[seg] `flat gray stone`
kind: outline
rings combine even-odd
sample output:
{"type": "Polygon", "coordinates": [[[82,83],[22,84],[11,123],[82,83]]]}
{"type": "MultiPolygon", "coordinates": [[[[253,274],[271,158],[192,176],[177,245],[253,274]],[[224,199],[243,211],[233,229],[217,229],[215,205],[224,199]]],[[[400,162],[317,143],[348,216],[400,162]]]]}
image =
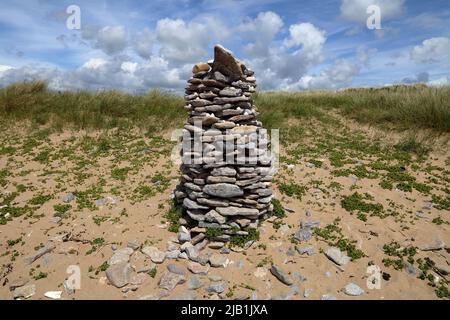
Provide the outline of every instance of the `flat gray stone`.
{"type": "Polygon", "coordinates": [[[65,203],[69,203],[73,201],[74,199],[75,201],[75,195],[72,193],[68,193],[63,196],[62,201],[65,203]]]}
{"type": "Polygon", "coordinates": [[[223,89],[219,92],[220,97],[221,96],[228,97],[236,97],[242,95],[242,90],[239,88],[231,87],[227,87],[223,89]]]}
{"type": "Polygon", "coordinates": [[[165,259],[166,255],[165,252],[160,251],[158,248],[151,246],[147,246],[143,248],[142,247],[141,252],[150,257],[151,261],[155,263],[162,263],[165,259]]]}
{"type": "Polygon", "coordinates": [[[160,279],[159,283],[159,287],[166,290],[170,291],[174,289],[177,285],[184,283],[186,281],[185,276],[167,271],[165,272],[164,272],[160,279]]]}
{"type": "Polygon", "coordinates": [[[344,288],[344,293],[351,296],[359,296],[364,294],[365,293],[364,290],[357,285],[353,283],[348,283],[344,288]]]}
{"type": "Polygon", "coordinates": [[[125,249],[116,250],[111,258],[109,259],[108,264],[111,265],[122,263],[126,263],[129,262],[130,258],[130,256],[133,252],[134,251],[130,248],[123,248],[125,249]]]}
{"type": "Polygon", "coordinates": [[[186,273],[183,267],[180,266],[176,264],[168,264],[167,267],[168,271],[173,273],[181,275],[185,275],[186,273]]]}
{"type": "Polygon", "coordinates": [[[31,285],[27,285],[15,288],[13,292],[13,295],[14,299],[18,299],[20,298],[27,299],[34,295],[36,292],[36,286],[33,284],[29,284],[31,285]]]}
{"type": "Polygon", "coordinates": [[[312,230],[308,228],[301,228],[297,230],[298,231],[294,234],[294,238],[299,241],[309,241],[312,237],[312,230]]]}
{"type": "Polygon", "coordinates": [[[133,269],[129,263],[118,263],[111,266],[106,270],[106,274],[107,278],[112,285],[118,288],[121,288],[127,285],[130,281],[133,269]]]}
{"type": "Polygon", "coordinates": [[[227,257],[220,254],[214,254],[209,258],[209,262],[212,267],[220,268],[219,267],[225,268],[229,264],[229,260],[227,257]]]}
{"type": "Polygon", "coordinates": [[[192,262],[189,262],[187,267],[189,271],[193,273],[193,274],[206,275],[207,275],[210,268],[210,266],[208,265],[203,265],[199,263],[191,261],[192,262]]]}
{"type": "Polygon", "coordinates": [[[256,216],[259,214],[259,210],[250,208],[240,207],[228,206],[230,207],[220,207],[216,208],[216,211],[220,214],[224,216],[238,216],[236,215],[243,216],[256,216]]]}
{"type": "Polygon", "coordinates": [[[203,191],[204,192],[210,195],[222,198],[228,198],[242,196],[243,194],[244,193],[242,189],[237,186],[232,184],[223,183],[219,183],[217,184],[208,184],[204,186],[203,191]]]}
{"type": "Polygon", "coordinates": [[[342,266],[346,265],[350,260],[350,259],[345,253],[341,252],[338,248],[334,247],[330,247],[324,252],[327,257],[334,262],[339,265],[342,266]]]}
{"type": "Polygon", "coordinates": [[[205,290],[209,293],[220,293],[224,292],[227,286],[226,282],[224,281],[218,281],[216,282],[212,282],[205,290]]]}
{"type": "Polygon", "coordinates": [[[39,249],[34,253],[24,258],[24,260],[25,264],[29,265],[33,263],[33,262],[41,257],[46,254],[54,250],[55,249],[55,245],[52,243],[47,243],[45,246],[39,249]]]}
{"type": "Polygon", "coordinates": [[[184,206],[189,209],[194,210],[202,210],[200,209],[206,210],[210,208],[206,206],[203,206],[192,200],[188,198],[184,198],[183,203],[184,206]]]}
{"type": "Polygon", "coordinates": [[[189,290],[196,290],[200,288],[204,285],[198,276],[194,275],[189,278],[187,285],[189,290]]]}
{"type": "Polygon", "coordinates": [[[281,282],[289,286],[293,284],[294,282],[292,278],[285,272],[275,265],[271,265],[273,266],[270,268],[271,273],[281,282]]]}
{"type": "Polygon", "coordinates": [[[224,207],[229,206],[229,201],[225,199],[216,199],[204,198],[200,198],[196,200],[199,204],[212,207],[224,207]]]}
{"type": "Polygon", "coordinates": [[[299,254],[303,255],[304,254],[308,254],[306,255],[310,256],[314,254],[314,247],[312,246],[308,246],[304,247],[297,247],[296,249],[299,254]]]}

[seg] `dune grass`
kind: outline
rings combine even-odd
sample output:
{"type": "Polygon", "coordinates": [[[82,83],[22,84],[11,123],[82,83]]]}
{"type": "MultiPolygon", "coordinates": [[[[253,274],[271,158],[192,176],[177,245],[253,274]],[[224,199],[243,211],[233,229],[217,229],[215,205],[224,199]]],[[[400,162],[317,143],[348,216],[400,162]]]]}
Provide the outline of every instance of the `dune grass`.
{"type": "MultiPolygon", "coordinates": [[[[333,120],[328,111],[332,110],[361,123],[387,127],[400,130],[413,129],[431,129],[439,133],[450,132],[450,86],[436,88],[423,85],[400,85],[382,88],[350,89],[339,92],[273,92],[259,93],[255,95],[255,103],[261,112],[260,119],[267,128],[287,129],[289,120],[302,119],[315,119],[325,122],[332,122],[333,120]]],[[[70,92],[53,92],[48,90],[46,82],[36,82],[15,84],[0,90],[0,117],[7,124],[19,120],[28,120],[37,125],[51,125],[56,128],[95,129],[129,126],[137,126],[153,132],[180,127],[187,116],[183,108],[184,101],[182,97],[168,94],[157,90],[153,90],[144,95],[134,95],[116,91],[90,92],[86,91],[70,92]]]]}
{"type": "Polygon", "coordinates": [[[159,131],[176,127],[181,125],[186,115],[182,108],[184,102],[182,98],[155,90],[150,91],[144,95],[133,95],[117,91],[90,92],[86,91],[70,92],[53,92],[48,90],[45,82],[38,82],[15,84],[0,90],[0,116],[9,123],[13,120],[30,120],[32,124],[45,125],[49,124],[55,128],[96,129],[135,126],[151,131],[159,131]]]}
{"type": "Polygon", "coordinates": [[[282,123],[287,119],[303,117],[310,118],[316,118],[320,120],[327,120],[326,111],[332,109],[347,117],[366,124],[388,127],[392,129],[402,130],[413,129],[431,129],[437,132],[450,132],[450,86],[438,87],[430,87],[423,85],[399,85],[390,87],[359,89],[350,89],[339,92],[298,92],[292,93],[278,92],[258,94],[255,101],[262,113],[262,120],[269,127],[282,127],[282,123]]]}

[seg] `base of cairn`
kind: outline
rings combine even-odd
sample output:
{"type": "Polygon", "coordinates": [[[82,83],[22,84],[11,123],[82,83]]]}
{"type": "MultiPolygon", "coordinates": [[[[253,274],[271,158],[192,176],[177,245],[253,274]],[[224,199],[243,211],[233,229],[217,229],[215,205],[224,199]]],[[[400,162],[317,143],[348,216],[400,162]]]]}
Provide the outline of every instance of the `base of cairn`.
{"type": "MultiPolygon", "coordinates": [[[[185,98],[187,102],[185,107],[189,112],[189,118],[183,130],[181,158],[182,162],[181,168],[182,176],[175,192],[176,201],[183,208],[184,215],[180,222],[197,234],[200,241],[206,236],[212,241],[225,242],[230,241],[234,235],[244,237],[256,230],[260,220],[269,217],[273,211],[271,183],[275,171],[268,147],[269,143],[267,132],[256,118],[258,114],[257,109],[253,104],[251,94],[255,91],[256,83],[253,73],[233,57],[230,52],[220,46],[216,46],[214,61],[195,65],[193,69],[193,76],[188,82],[185,98]]],[[[180,227],[179,241],[189,241],[190,233],[185,227],[180,227]]]]}

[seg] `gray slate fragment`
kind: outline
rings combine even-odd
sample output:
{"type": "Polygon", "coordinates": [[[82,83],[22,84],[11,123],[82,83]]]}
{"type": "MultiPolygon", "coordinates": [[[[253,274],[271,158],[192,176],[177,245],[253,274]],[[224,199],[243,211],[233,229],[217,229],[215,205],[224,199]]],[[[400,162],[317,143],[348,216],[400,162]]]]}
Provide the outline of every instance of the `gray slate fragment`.
{"type": "Polygon", "coordinates": [[[294,282],[292,278],[285,272],[275,265],[272,265],[271,269],[270,270],[273,275],[280,281],[285,284],[289,286],[293,284],[294,282]]]}

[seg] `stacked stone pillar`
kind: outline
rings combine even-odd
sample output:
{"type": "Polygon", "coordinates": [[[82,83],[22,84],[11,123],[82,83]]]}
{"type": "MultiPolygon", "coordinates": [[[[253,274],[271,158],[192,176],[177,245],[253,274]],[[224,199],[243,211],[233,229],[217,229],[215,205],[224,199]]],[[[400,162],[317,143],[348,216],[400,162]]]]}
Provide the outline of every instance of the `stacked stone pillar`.
{"type": "Polygon", "coordinates": [[[184,208],[185,215],[182,220],[183,224],[199,232],[205,232],[206,228],[221,229],[214,241],[226,242],[234,235],[246,235],[250,228],[257,228],[259,220],[269,217],[273,209],[271,183],[274,172],[273,163],[268,146],[268,134],[257,119],[258,113],[257,108],[253,104],[252,95],[255,91],[256,83],[254,73],[241,62],[235,59],[232,54],[218,44],[214,49],[214,60],[194,65],[192,78],[188,80],[185,98],[186,102],[185,109],[190,113],[183,130],[181,176],[180,182],[175,192],[176,200],[184,208]]]}

